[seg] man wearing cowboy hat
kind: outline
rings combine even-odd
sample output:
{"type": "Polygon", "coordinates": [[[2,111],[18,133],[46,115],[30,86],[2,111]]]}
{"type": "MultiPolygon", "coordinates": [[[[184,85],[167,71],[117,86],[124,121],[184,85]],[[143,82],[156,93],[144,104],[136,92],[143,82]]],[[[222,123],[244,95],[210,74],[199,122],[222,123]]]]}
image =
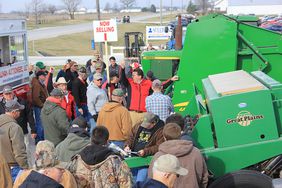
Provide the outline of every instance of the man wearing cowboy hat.
{"type": "Polygon", "coordinates": [[[74,120],[76,116],[75,109],[75,103],[74,98],[71,92],[67,90],[67,83],[64,77],[60,77],[55,84],[57,88],[61,89],[64,93],[65,95],[63,100],[61,104],[64,109],[65,107],[67,115],[69,120],[74,120]]]}

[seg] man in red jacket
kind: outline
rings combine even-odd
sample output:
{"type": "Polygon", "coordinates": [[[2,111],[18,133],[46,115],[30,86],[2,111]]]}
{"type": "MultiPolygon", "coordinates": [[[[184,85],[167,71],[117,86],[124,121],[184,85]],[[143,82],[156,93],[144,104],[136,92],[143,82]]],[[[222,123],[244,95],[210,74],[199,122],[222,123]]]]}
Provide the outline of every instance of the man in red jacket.
{"type": "Polygon", "coordinates": [[[127,99],[127,106],[130,112],[131,117],[132,121],[132,126],[133,126],[143,121],[144,113],[145,111],[146,113],[145,102],[145,98],[150,94],[150,90],[152,85],[152,83],[150,80],[144,79],[144,74],[142,70],[143,69],[138,68],[133,70],[132,74],[132,78],[126,78],[125,71],[125,62],[121,62],[120,64],[121,68],[121,76],[120,80],[123,85],[127,88],[127,94],[128,92],[127,99]]]}
{"type": "Polygon", "coordinates": [[[69,120],[74,120],[76,118],[75,107],[75,103],[74,98],[70,91],[67,90],[67,83],[64,77],[60,77],[55,84],[57,88],[61,89],[65,94],[65,96],[61,104],[64,109],[66,109],[66,112],[69,120]]]}

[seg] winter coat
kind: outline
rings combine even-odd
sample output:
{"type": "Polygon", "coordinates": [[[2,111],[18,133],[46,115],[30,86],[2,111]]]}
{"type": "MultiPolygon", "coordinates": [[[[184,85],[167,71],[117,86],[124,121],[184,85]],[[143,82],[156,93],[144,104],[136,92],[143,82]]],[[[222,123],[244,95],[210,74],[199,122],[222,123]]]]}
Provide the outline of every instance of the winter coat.
{"type": "Polygon", "coordinates": [[[121,160],[121,157],[113,152],[112,150],[107,147],[93,144],[93,145],[88,146],[81,151],[80,154],[75,156],[72,160],[70,164],[68,165],[69,169],[75,177],[77,181],[79,187],[90,188],[94,187],[101,188],[128,188],[132,187],[132,176],[129,168],[125,162],[121,160]]]}
{"type": "Polygon", "coordinates": [[[73,81],[72,86],[72,94],[74,98],[76,105],[78,108],[82,108],[82,105],[87,105],[87,94],[86,96],[87,88],[88,84],[84,81],[79,78],[77,78],[73,81]]]}
{"type": "Polygon", "coordinates": [[[70,132],[68,135],[62,142],[57,145],[55,151],[57,156],[60,161],[67,162],[71,161],[71,158],[75,155],[77,154],[88,145],[90,144],[90,137],[88,133],[84,130],[81,128],[73,128],[73,126],[70,130],[70,132]]]}
{"type": "MultiPolygon", "coordinates": [[[[26,107],[22,110],[21,110],[19,118],[16,119],[17,123],[19,124],[22,129],[24,134],[28,134],[28,124],[31,129],[31,133],[36,133],[35,124],[33,115],[33,111],[30,105],[26,100],[15,97],[14,98],[13,100],[15,100],[20,103],[20,104],[25,106],[26,107]]],[[[0,114],[4,114],[5,112],[5,104],[6,102],[4,98],[0,101],[0,114]]]]}
{"type": "Polygon", "coordinates": [[[161,182],[158,181],[153,179],[148,179],[143,182],[140,182],[140,181],[135,184],[133,188],[169,188],[161,182]]]}
{"type": "Polygon", "coordinates": [[[88,87],[87,90],[87,104],[89,112],[92,116],[95,115],[97,115],[102,107],[108,100],[106,92],[102,89],[100,88],[92,82],[88,87]]]}
{"type": "Polygon", "coordinates": [[[40,187],[49,188],[64,188],[63,186],[51,178],[43,174],[39,173],[35,171],[31,171],[30,173],[25,180],[19,187],[20,188],[42,188],[40,187]]]}
{"type": "Polygon", "coordinates": [[[3,188],[12,188],[12,180],[10,172],[10,169],[6,161],[2,155],[0,155],[0,187],[3,188]]]}
{"type": "Polygon", "coordinates": [[[45,85],[40,83],[38,79],[35,76],[32,80],[31,84],[32,86],[32,104],[36,107],[42,108],[44,103],[45,102],[47,97],[48,97],[48,93],[47,89],[45,85]]]}
{"type": "MultiPolygon", "coordinates": [[[[63,185],[64,188],[77,188],[77,184],[74,177],[69,171],[65,169],[62,176],[60,184],[63,185]]],[[[14,183],[13,188],[17,188],[23,183],[33,170],[24,170],[16,179],[14,183]]],[[[37,187],[35,188],[40,188],[38,187],[37,187]]],[[[43,188],[45,188],[44,186],[43,188]]]]}
{"type": "Polygon", "coordinates": [[[70,69],[67,69],[65,74],[65,78],[68,83],[67,85],[67,89],[70,91],[72,91],[72,85],[74,80],[78,77],[78,73],[76,72],[71,72],[70,69]]]}
{"type": "Polygon", "coordinates": [[[124,141],[128,139],[131,132],[132,126],[132,124],[130,114],[128,110],[119,103],[117,102],[111,101],[113,102],[106,103],[102,108],[99,113],[98,119],[97,121],[97,125],[102,125],[106,127],[110,133],[109,140],[116,141],[124,141]]]}
{"type": "Polygon", "coordinates": [[[62,104],[61,103],[60,99],[57,99],[53,97],[48,97],[41,111],[41,120],[43,125],[44,131],[45,139],[50,141],[54,143],[55,146],[66,138],[67,136],[68,131],[69,127],[68,116],[67,118],[66,112],[60,105],[62,104]]]}
{"type": "Polygon", "coordinates": [[[127,104],[129,108],[129,110],[141,112],[146,112],[145,104],[145,100],[148,95],[150,94],[150,91],[152,84],[151,80],[143,79],[139,84],[132,81],[134,80],[131,78],[126,78],[124,69],[121,69],[121,77],[120,82],[128,89],[127,104]]]}
{"type": "Polygon", "coordinates": [[[119,77],[120,74],[119,73],[120,69],[120,65],[116,64],[114,66],[110,65],[109,68],[109,72],[110,74],[113,73],[117,74],[119,77]]]}
{"type": "Polygon", "coordinates": [[[20,167],[25,169],[28,168],[28,163],[27,158],[26,147],[24,141],[24,136],[23,132],[21,128],[17,123],[15,119],[6,114],[2,114],[0,117],[0,152],[3,156],[8,164],[11,166],[19,165],[20,167]]]}
{"type": "MultiPolygon", "coordinates": [[[[162,131],[163,133],[164,122],[160,120],[159,121],[155,126],[158,126],[158,128],[154,134],[149,138],[149,140],[144,149],[144,156],[153,155],[158,151],[158,149],[159,145],[165,141],[163,135],[162,131]]],[[[129,146],[129,148],[133,149],[136,142],[140,133],[141,127],[141,123],[137,123],[133,128],[128,140],[126,141],[125,146],[129,146]]]]}
{"type": "Polygon", "coordinates": [[[76,117],[75,103],[74,98],[70,91],[69,91],[67,95],[65,96],[63,101],[62,101],[61,105],[66,111],[67,115],[69,119],[70,120],[74,120],[76,117]],[[67,100],[68,98],[68,102],[67,100]]]}
{"type": "Polygon", "coordinates": [[[152,169],[154,161],[160,156],[166,154],[170,154],[174,155],[179,159],[181,166],[187,169],[188,169],[189,173],[185,176],[180,176],[175,182],[174,187],[177,188],[203,188],[207,187],[208,179],[208,173],[206,164],[199,150],[195,147],[194,147],[192,142],[191,141],[181,140],[171,140],[163,143],[159,146],[159,150],[154,156],[149,167],[148,174],[149,177],[152,177],[152,169]]]}

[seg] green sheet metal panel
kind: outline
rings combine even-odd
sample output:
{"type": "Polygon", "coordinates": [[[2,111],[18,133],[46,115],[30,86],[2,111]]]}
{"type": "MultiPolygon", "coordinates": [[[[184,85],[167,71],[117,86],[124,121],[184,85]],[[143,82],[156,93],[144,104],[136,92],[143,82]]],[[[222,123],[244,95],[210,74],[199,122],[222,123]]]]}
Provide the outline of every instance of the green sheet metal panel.
{"type": "Polygon", "coordinates": [[[193,96],[193,82],[198,88],[202,88],[201,80],[211,74],[221,73],[223,72],[235,70],[237,61],[237,23],[223,16],[216,19],[203,19],[202,21],[189,24],[187,28],[186,38],[181,59],[178,73],[180,81],[175,82],[175,86],[173,98],[173,103],[175,105],[175,110],[179,112],[183,112],[188,100],[193,96]]]}
{"type": "Polygon", "coordinates": [[[217,147],[220,148],[235,146],[251,143],[254,143],[278,138],[278,131],[273,107],[271,94],[269,90],[265,88],[257,91],[248,92],[244,92],[237,94],[233,94],[221,96],[215,92],[213,88],[209,86],[211,85],[208,79],[204,79],[204,86],[210,88],[205,90],[209,108],[212,118],[214,126],[215,134],[217,141],[217,147]]]}

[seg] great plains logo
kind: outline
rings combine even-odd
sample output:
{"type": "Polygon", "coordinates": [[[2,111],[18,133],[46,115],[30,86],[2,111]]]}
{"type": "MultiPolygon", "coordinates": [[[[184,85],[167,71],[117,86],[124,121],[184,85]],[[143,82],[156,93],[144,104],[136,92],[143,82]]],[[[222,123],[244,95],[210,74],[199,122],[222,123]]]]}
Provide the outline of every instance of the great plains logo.
{"type": "Polygon", "coordinates": [[[262,119],[265,117],[262,115],[253,115],[248,111],[241,111],[241,113],[240,111],[235,119],[227,119],[226,122],[228,124],[238,123],[239,125],[244,126],[248,126],[250,125],[252,121],[262,119]]]}

